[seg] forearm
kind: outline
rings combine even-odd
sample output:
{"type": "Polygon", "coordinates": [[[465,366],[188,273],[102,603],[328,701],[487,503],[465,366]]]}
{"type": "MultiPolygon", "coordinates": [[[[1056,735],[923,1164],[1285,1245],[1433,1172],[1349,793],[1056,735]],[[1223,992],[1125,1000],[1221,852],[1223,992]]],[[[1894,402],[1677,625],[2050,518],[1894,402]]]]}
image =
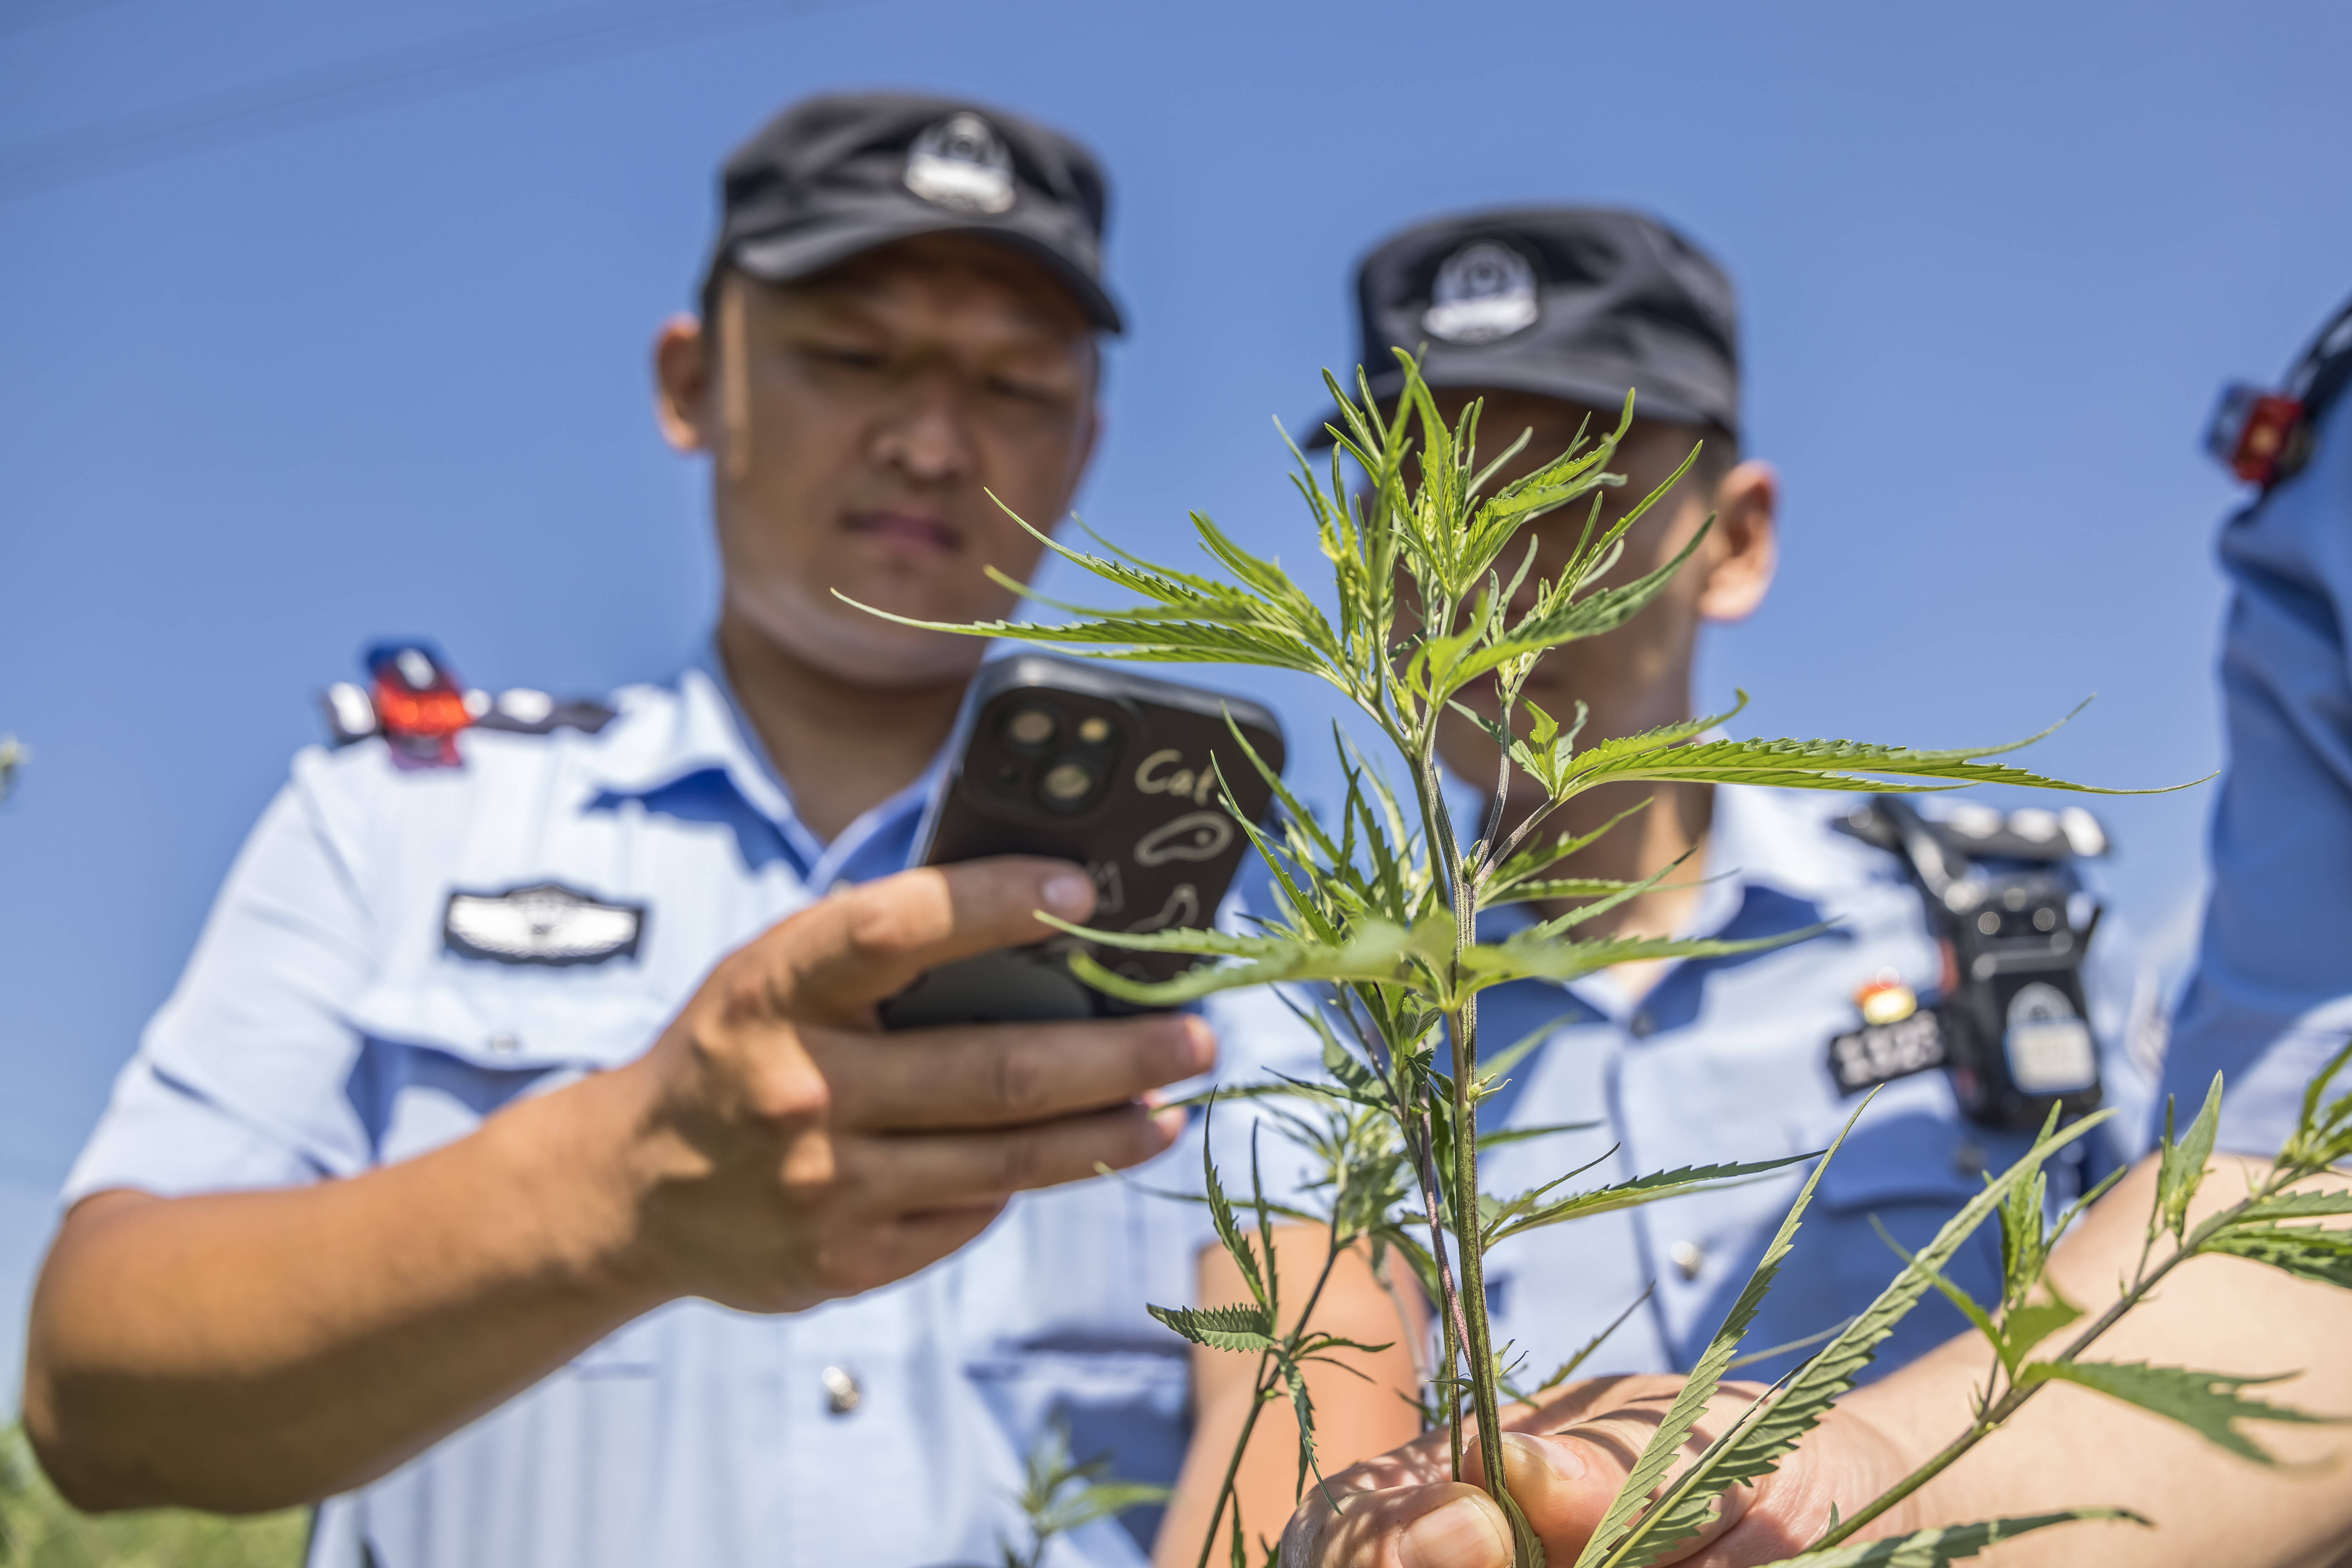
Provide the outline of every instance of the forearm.
{"type": "MultiPolygon", "coordinates": [[[[2343,1446],[2340,1428],[2271,1425],[2250,1428],[2250,1436],[2289,1464],[2270,1469],[2224,1453],[2181,1426],[2088,1391],[2062,1384],[2046,1387],[2011,1421],[1912,1500],[1918,1522],[1942,1523],[2086,1504],[2128,1507],[2157,1522],[2153,1532],[2125,1524],[2065,1526],[2003,1547],[2005,1564],[2158,1568],[2222,1562],[2257,1568],[2325,1562],[2352,1536],[2352,1497],[2338,1478],[2315,1476],[2296,1463],[2326,1459],[2343,1446]]],[[[2296,1375],[2261,1392],[2271,1402],[2326,1415],[2352,1415],[2352,1292],[2305,1282],[2239,1258],[2200,1258],[2181,1266],[2087,1352],[2084,1359],[2180,1365],[2222,1373],[2296,1375]]],[[[1992,1352],[1969,1335],[1851,1397],[1847,1404],[1891,1436],[1915,1463],[1968,1427],[1972,1391],[1982,1390],[1992,1352]]],[[[2070,1299],[2094,1315],[2117,1298],[2119,1281],[2137,1267],[2154,1183],[2153,1167],[2144,1164],[2100,1205],[2053,1258],[2052,1276],[2070,1299]]],[[[2200,1193],[2199,1217],[2243,1196],[2252,1166],[2223,1159],[2200,1193]]],[[[2055,1353],[2070,1338],[2061,1332],[2043,1353],[2055,1353]]]]}
{"type": "MultiPolygon", "coordinates": [[[[1308,1323],[1316,1330],[1386,1349],[1375,1352],[1335,1351],[1306,1366],[1307,1381],[1315,1407],[1319,1466],[1328,1473],[1416,1436],[1421,1423],[1412,1399],[1419,1390],[1412,1349],[1427,1326],[1418,1289],[1409,1282],[1392,1288],[1376,1277],[1360,1246],[1329,1260],[1328,1235],[1321,1226],[1286,1226],[1276,1228],[1276,1262],[1286,1296],[1285,1329],[1295,1326],[1298,1306],[1329,1261],[1332,1268],[1308,1323]]],[[[1276,1397],[1262,1405],[1255,1400],[1260,1357],[1198,1348],[1193,1352],[1195,1403],[1193,1433],[1178,1485],[1154,1549],[1156,1568],[1191,1568],[1197,1563],[1245,1426],[1251,1435],[1233,1479],[1246,1542],[1277,1539],[1297,1501],[1298,1426],[1286,1384],[1276,1382],[1276,1397]]],[[[1201,1300],[1208,1306],[1247,1299],[1245,1288],[1224,1253],[1212,1250],[1202,1259],[1201,1300]]],[[[1216,1527],[1222,1542],[1233,1528],[1230,1510],[1216,1527]]]]}
{"type": "Polygon", "coordinates": [[[625,1262],[626,1200],[611,1152],[634,1086],[616,1073],[515,1106],[467,1138],[411,1162],[302,1189],[161,1199],[127,1191],[97,1194],[68,1216],[34,1300],[26,1390],[26,1426],[50,1475],[74,1501],[96,1509],[171,1503],[238,1511],[313,1500],[373,1479],[533,1382],[660,1299],[662,1292],[625,1262]]]}

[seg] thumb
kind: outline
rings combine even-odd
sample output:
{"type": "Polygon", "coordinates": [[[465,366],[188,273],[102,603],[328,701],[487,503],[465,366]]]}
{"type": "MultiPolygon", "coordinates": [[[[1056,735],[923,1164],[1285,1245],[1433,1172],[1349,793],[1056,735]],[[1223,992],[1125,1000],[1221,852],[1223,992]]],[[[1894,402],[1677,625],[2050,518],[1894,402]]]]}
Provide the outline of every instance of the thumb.
{"type": "MultiPolygon", "coordinates": [[[[1598,1530],[1626,1479],[1630,1466],[1649,1434],[1612,1433],[1600,1423],[1552,1435],[1503,1433],[1505,1482],[1512,1497],[1544,1545],[1548,1557],[1573,1561],[1598,1530]]],[[[1699,1531],[1658,1561],[1675,1562],[1713,1542],[1739,1519],[1747,1505],[1747,1489],[1737,1487],[1725,1496],[1716,1516],[1699,1531]]],[[[1475,1442],[1465,1457],[1465,1475],[1479,1475],[1483,1464],[1475,1442]]],[[[1678,1463],[1662,1479],[1668,1479],[1683,1467],[1678,1463]]]]}
{"type": "Polygon", "coordinates": [[[1310,1505],[1295,1516],[1282,1541],[1280,1568],[1512,1568],[1511,1531],[1500,1508],[1476,1488],[1453,1481],[1346,1494],[1337,1510],[1310,1505]]]}
{"type": "Polygon", "coordinates": [[[770,979],[768,990],[792,1015],[845,1025],[866,1023],[873,1005],[898,992],[927,969],[991,951],[1034,942],[1055,933],[1035,917],[1040,910],[1064,920],[1082,920],[1094,910],[1093,882],[1081,868],[1068,863],[1034,858],[1000,858],[907,871],[845,889],[787,920],[752,945],[761,962],[786,972],[770,979]]]}

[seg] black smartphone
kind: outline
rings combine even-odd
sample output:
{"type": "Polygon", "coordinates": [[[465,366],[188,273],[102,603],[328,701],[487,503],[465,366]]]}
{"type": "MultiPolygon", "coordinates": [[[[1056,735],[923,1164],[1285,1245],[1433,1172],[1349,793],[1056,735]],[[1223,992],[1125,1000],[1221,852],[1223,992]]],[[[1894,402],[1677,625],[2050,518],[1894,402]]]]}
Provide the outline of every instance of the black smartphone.
{"type": "MultiPolygon", "coordinates": [[[[1227,715],[1264,762],[1278,771],[1285,762],[1285,742],[1276,716],[1254,700],[1141,676],[1111,666],[1023,654],[987,663],[976,678],[950,753],[955,760],[924,821],[916,858],[927,866],[1011,854],[1053,857],[1084,865],[1098,890],[1091,926],[1136,933],[1210,924],[1250,844],[1233,814],[1263,822],[1274,792],[1234,742],[1227,715]],[[1233,798],[1220,799],[1219,770],[1233,798]]],[[[886,1027],[1070,1019],[1140,1011],[1083,984],[1067,968],[1069,953],[1082,949],[1111,971],[1141,982],[1165,982],[1202,961],[1189,954],[1136,952],[1060,936],[1029,947],[990,953],[931,970],[880,1007],[886,1027]]]]}

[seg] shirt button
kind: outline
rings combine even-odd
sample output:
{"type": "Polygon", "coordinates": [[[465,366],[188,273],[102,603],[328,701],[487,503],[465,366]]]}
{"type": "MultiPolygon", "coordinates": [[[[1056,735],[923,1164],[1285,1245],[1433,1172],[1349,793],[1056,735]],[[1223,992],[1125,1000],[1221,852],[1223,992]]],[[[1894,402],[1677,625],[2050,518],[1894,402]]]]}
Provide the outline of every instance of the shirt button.
{"type": "Polygon", "coordinates": [[[1685,1281],[1695,1280],[1704,1267],[1707,1257],[1703,1248],[1692,1241],[1686,1239],[1674,1242],[1668,1249],[1668,1257],[1685,1281]]]}
{"type": "Polygon", "coordinates": [[[1971,1177],[1981,1174],[1987,1167],[1988,1158],[1986,1150],[1979,1144],[1972,1141],[1964,1141],[1956,1147],[1953,1157],[1954,1169],[1961,1175],[1971,1177]]]}
{"type": "Polygon", "coordinates": [[[1654,1016],[1645,1010],[1637,1012],[1631,1016],[1627,1027],[1635,1037],[1646,1037],[1654,1032],[1657,1026],[1654,1016]]]}
{"type": "Polygon", "coordinates": [[[513,1034],[501,1032],[490,1036],[487,1042],[487,1048],[494,1054],[504,1056],[515,1053],[519,1047],[519,1040],[513,1034]]]}
{"type": "Polygon", "coordinates": [[[855,1376],[843,1367],[829,1365],[822,1370],[820,1380],[826,1393],[827,1411],[836,1416],[847,1415],[857,1408],[862,1400],[862,1389],[855,1376]]]}

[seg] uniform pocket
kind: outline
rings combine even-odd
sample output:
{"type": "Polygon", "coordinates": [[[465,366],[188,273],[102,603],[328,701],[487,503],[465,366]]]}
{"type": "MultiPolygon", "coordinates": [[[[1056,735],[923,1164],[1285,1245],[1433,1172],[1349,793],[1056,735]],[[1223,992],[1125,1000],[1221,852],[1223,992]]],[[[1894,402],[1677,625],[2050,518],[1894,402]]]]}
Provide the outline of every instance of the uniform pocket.
{"type": "Polygon", "coordinates": [[[351,1025],[365,1037],[432,1048],[476,1067],[500,1072],[568,1067],[591,1069],[621,1066],[646,1051],[677,1009],[677,999],[657,994],[634,968],[522,966],[448,957],[426,978],[373,984],[359,998],[349,1014],[351,1025]]]}

